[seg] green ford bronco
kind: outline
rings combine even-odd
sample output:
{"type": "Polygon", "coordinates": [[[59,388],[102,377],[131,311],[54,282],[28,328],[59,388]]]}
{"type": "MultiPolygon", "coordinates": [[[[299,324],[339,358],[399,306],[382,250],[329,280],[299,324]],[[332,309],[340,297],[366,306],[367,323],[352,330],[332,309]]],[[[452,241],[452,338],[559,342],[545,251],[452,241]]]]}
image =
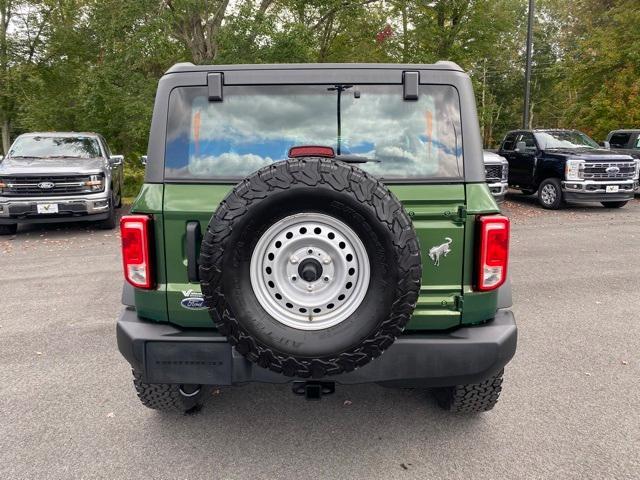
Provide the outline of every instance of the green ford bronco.
{"type": "Polygon", "coordinates": [[[118,349],[132,366],[135,387],[142,404],[154,409],[186,412],[198,407],[215,387],[253,382],[290,383],[294,392],[312,400],[334,391],[337,385],[374,382],[389,387],[433,389],[439,404],[450,411],[475,412],[492,409],[500,394],[504,367],[515,353],[517,335],[507,274],[510,221],[501,214],[485,182],[483,155],[471,79],[454,63],[440,62],[430,65],[330,64],[202,66],[178,63],[159,82],[150,133],[144,186],[121,225],[124,274],[123,309],[117,324],[118,349]]]}

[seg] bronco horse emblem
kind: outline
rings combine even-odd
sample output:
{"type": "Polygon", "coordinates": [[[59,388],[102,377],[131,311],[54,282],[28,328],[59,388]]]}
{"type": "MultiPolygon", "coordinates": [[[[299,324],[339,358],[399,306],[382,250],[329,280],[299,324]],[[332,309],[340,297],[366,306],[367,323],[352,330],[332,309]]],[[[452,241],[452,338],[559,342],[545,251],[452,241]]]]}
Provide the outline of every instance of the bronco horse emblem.
{"type": "Polygon", "coordinates": [[[429,256],[432,261],[437,268],[440,264],[440,259],[442,256],[446,257],[451,251],[450,246],[452,242],[452,239],[448,237],[445,237],[445,243],[437,246],[432,247],[429,251],[429,256]]]}

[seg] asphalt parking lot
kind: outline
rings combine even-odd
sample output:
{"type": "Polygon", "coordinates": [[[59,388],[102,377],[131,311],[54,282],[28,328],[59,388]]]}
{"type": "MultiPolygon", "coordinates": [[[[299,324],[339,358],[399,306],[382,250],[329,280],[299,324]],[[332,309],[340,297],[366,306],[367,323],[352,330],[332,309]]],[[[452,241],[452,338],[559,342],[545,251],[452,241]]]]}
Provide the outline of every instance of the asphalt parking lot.
{"type": "Polygon", "coordinates": [[[539,209],[531,199],[515,195],[506,202],[505,211],[513,220],[511,273],[514,291],[514,309],[520,332],[518,353],[506,370],[504,394],[494,411],[473,417],[451,415],[439,410],[430,396],[422,392],[385,389],[374,385],[339,387],[335,395],[311,403],[291,394],[287,386],[253,385],[217,391],[200,413],[188,416],[164,415],[144,408],[136,398],[128,365],[116,349],[115,331],[122,281],[117,232],[94,230],[87,225],[33,226],[21,229],[16,237],[0,237],[0,478],[162,478],[263,479],[278,478],[364,479],[489,478],[640,478],[640,324],[638,313],[640,306],[640,198],[620,210],[606,210],[597,205],[550,212],[539,209]]]}

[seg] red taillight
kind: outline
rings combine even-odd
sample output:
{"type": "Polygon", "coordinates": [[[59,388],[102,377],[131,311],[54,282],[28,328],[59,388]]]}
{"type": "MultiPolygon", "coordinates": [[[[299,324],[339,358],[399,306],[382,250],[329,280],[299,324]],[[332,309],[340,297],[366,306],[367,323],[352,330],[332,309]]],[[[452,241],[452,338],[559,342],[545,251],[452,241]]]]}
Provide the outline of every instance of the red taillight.
{"type": "Polygon", "coordinates": [[[488,291],[493,290],[501,286],[506,281],[509,252],[510,220],[506,217],[497,215],[490,216],[482,216],[478,218],[478,232],[479,238],[477,255],[478,259],[476,285],[476,289],[482,291],[488,291]]]}
{"type": "Polygon", "coordinates": [[[120,222],[124,275],[126,280],[135,287],[145,289],[150,289],[153,285],[150,254],[150,239],[151,217],[143,215],[131,215],[122,217],[120,222]]]}
{"type": "Polygon", "coordinates": [[[322,146],[298,146],[290,148],[290,149],[288,154],[289,158],[306,157],[310,157],[314,156],[316,157],[335,158],[335,152],[332,147],[322,146]]]}

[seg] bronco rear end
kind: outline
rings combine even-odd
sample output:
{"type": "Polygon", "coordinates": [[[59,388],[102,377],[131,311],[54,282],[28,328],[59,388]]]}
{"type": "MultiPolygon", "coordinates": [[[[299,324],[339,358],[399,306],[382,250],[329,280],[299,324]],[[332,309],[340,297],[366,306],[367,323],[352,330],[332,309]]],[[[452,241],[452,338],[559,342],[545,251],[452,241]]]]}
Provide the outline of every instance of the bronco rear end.
{"type": "Polygon", "coordinates": [[[201,404],[211,387],[251,382],[291,383],[295,392],[314,399],[333,391],[337,384],[377,383],[392,387],[433,388],[441,406],[449,410],[473,412],[492,409],[501,390],[503,368],[516,352],[516,332],[507,277],[509,222],[500,212],[485,183],[483,158],[471,82],[455,63],[439,62],[434,65],[282,65],[214,66],[175,65],[160,81],[152,121],[145,183],[128,216],[122,218],[123,263],[126,281],[117,333],[119,349],[132,366],[136,389],[143,405],[162,410],[186,411],[201,404]]]}

